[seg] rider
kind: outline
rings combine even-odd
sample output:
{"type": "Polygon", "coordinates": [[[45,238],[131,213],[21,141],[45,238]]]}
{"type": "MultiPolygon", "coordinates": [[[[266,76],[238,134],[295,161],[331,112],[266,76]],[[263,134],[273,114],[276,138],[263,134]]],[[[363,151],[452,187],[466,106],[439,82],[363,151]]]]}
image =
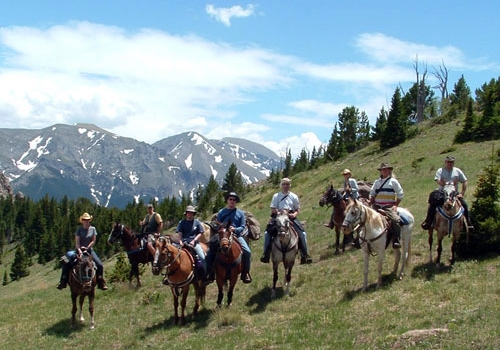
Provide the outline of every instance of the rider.
{"type": "Polygon", "coordinates": [[[97,278],[98,288],[102,290],[107,290],[108,288],[103,277],[103,265],[95,250],[92,249],[96,242],[97,232],[94,226],[89,225],[93,218],[92,216],[85,212],[80,218],[80,222],[83,226],[78,227],[75,234],[75,243],[76,251],[69,252],[71,256],[68,261],[64,260],[65,262],[62,268],[61,278],[57,288],[62,289],[66,288],[69,277],[69,273],[74,261],[70,258],[75,255],[76,252],[79,256],[85,250],[92,254],[93,260],[97,269],[97,278]]]}
{"type": "Polygon", "coordinates": [[[429,203],[426,217],[421,226],[425,231],[431,228],[434,221],[436,210],[437,207],[443,204],[443,188],[447,182],[453,182],[456,191],[458,191],[458,183],[462,184],[461,192],[457,194],[457,198],[464,209],[464,215],[466,219],[469,230],[474,230],[469,214],[468,206],[464,198],[468,183],[468,180],[462,170],[454,166],[455,157],[450,155],[444,158],[445,166],[437,169],[434,179],[437,184],[438,184],[439,188],[431,192],[429,196],[428,203],[429,203]]]}
{"type": "Polygon", "coordinates": [[[270,204],[271,212],[271,218],[264,234],[264,250],[260,261],[264,263],[269,263],[270,257],[272,234],[273,220],[280,211],[287,210],[290,221],[294,224],[295,229],[299,236],[301,255],[301,264],[308,264],[312,262],[312,258],[309,256],[307,244],[306,233],[297,217],[300,211],[300,204],[298,196],[294,193],[290,191],[291,181],[288,177],[281,180],[281,191],[274,194],[270,204]]]}
{"type": "Polygon", "coordinates": [[[188,205],[185,210],[184,214],[186,219],[179,221],[176,231],[181,236],[180,242],[181,246],[188,246],[192,248],[197,256],[202,266],[202,274],[201,279],[204,280],[206,279],[206,268],[205,253],[199,243],[199,240],[204,233],[204,228],[202,224],[199,220],[195,218],[197,212],[193,206],[188,205]]]}
{"type": "Polygon", "coordinates": [[[138,223],[141,227],[141,233],[138,237],[142,248],[143,242],[143,238],[146,238],[147,247],[153,257],[155,254],[155,250],[153,246],[152,241],[159,236],[163,226],[163,222],[160,214],[154,211],[154,207],[153,204],[148,204],[147,209],[148,213],[143,220],[138,223]]]}
{"type": "MultiPolygon", "coordinates": [[[[239,196],[234,192],[229,192],[226,196],[226,201],[227,205],[218,212],[216,220],[218,224],[224,225],[228,223],[230,224],[229,229],[237,238],[242,248],[242,265],[241,280],[245,283],[251,283],[252,279],[250,275],[251,257],[251,251],[247,243],[242,235],[245,229],[246,221],[244,212],[235,206],[240,200],[239,196]]],[[[216,251],[215,244],[211,244],[206,259],[208,274],[208,283],[212,283],[215,278],[214,273],[214,267],[216,251]]]]}
{"type": "Polygon", "coordinates": [[[393,248],[400,248],[400,234],[401,230],[400,223],[400,218],[397,212],[397,208],[404,196],[404,191],[398,180],[392,174],[393,167],[388,164],[390,163],[381,163],[380,167],[376,170],[380,170],[380,177],[373,183],[369,196],[370,204],[376,209],[382,209],[390,221],[390,228],[393,235],[393,248]]]}

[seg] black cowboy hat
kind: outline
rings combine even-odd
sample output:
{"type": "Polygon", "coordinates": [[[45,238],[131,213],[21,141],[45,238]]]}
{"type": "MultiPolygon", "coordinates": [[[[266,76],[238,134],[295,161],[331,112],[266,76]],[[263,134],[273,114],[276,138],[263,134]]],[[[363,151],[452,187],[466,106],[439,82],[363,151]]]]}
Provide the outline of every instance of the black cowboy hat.
{"type": "Polygon", "coordinates": [[[230,192],[226,195],[225,200],[227,201],[230,197],[234,197],[236,200],[236,202],[239,202],[240,201],[240,197],[234,192],[230,192]]]}

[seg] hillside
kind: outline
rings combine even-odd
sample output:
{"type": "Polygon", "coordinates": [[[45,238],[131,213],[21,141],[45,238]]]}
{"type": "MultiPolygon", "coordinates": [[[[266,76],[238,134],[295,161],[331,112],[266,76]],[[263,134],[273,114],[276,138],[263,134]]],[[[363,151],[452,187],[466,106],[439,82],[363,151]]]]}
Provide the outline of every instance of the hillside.
{"type": "MultiPolygon", "coordinates": [[[[471,206],[479,173],[500,146],[500,141],[452,145],[453,136],[461,126],[454,122],[424,130],[420,135],[401,146],[382,153],[373,145],[336,164],[331,164],[293,177],[292,190],[300,196],[302,207],[301,220],[305,221],[313,264],[305,266],[295,265],[292,275],[291,297],[285,297],[280,289],[276,300],[270,300],[271,265],[259,263],[263,240],[252,243],[252,283],[247,286],[238,281],[232,308],[215,311],[216,285],[209,285],[205,306],[196,318],[183,327],[171,326],[173,312],[172,297],[168,288],[162,285],[160,277],[152,276],[149,265],[143,277],[143,287],[137,291],[126,284],[113,284],[107,292],[97,291],[96,304],[96,330],[90,331],[87,324],[74,330],[69,327],[71,303],[68,290],[60,291],[55,288],[60,274],[51,265],[31,267],[31,276],[1,287],[2,314],[0,332],[3,347],[13,349],[43,349],[66,348],[99,349],[151,348],[160,349],[298,349],[494,349],[500,348],[500,290],[498,283],[500,260],[497,256],[488,256],[481,260],[457,261],[452,269],[446,264],[450,254],[450,239],[445,239],[441,269],[429,262],[427,234],[418,227],[425,214],[428,193],[434,188],[433,175],[448,153],[457,156],[456,164],[469,176],[469,188],[466,198],[471,206]],[[376,257],[370,259],[369,291],[361,294],[362,278],[361,252],[352,250],[336,257],[333,253],[334,234],[322,224],[327,223],[331,210],[317,206],[321,194],[331,182],[340,187],[342,169],[351,168],[355,179],[373,181],[378,175],[377,168],[381,162],[390,162],[406,193],[402,206],[407,207],[415,216],[416,226],[413,232],[411,264],[403,281],[394,280],[389,274],[394,260],[392,252],[388,251],[384,264],[384,286],[379,290],[374,289],[376,257]]],[[[264,228],[269,215],[271,195],[279,189],[263,184],[245,197],[239,206],[256,214],[264,228]]],[[[192,315],[193,297],[192,289],[188,301],[188,315],[192,315]]],[[[105,260],[106,271],[111,271],[116,259],[105,260]]],[[[2,274],[8,267],[8,256],[0,268],[2,274]]],[[[89,318],[85,303],[84,315],[89,318]]],[[[280,268],[280,282],[284,274],[280,268]]]]}

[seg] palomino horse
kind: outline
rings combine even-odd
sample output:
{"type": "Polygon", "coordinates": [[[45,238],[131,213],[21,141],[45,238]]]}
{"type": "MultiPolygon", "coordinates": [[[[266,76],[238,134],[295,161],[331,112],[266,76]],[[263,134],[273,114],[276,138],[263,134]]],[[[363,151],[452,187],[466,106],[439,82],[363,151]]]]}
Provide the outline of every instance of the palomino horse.
{"type": "Polygon", "coordinates": [[[120,239],[127,253],[128,258],[131,265],[131,269],[129,275],[129,281],[130,283],[135,275],[136,281],[136,286],[141,287],[139,264],[147,264],[154,260],[145,243],[143,248],[141,248],[140,240],[130,228],[117,222],[113,227],[108,239],[108,243],[112,244],[120,239]]]}
{"type": "Polygon", "coordinates": [[[71,292],[72,306],[72,315],[71,322],[73,326],[76,324],[77,300],[79,296],[79,304],[80,314],[79,321],[84,323],[83,310],[83,305],[85,297],[88,297],[90,318],[90,328],[94,329],[95,324],[94,317],[94,307],[95,289],[97,281],[96,276],[96,268],[91,254],[86,251],[76,257],[77,261],[69,276],[69,284],[71,292]]]}
{"type": "Polygon", "coordinates": [[[229,228],[229,222],[225,228],[224,225],[218,225],[219,248],[216,254],[215,263],[215,275],[218,288],[217,307],[221,306],[223,298],[224,289],[227,289],[227,306],[231,306],[232,302],[233,294],[234,289],[242,270],[242,249],[237,239],[234,237],[229,228]]]}
{"type": "Polygon", "coordinates": [[[467,228],[465,217],[463,214],[464,210],[456,196],[456,188],[453,183],[448,183],[443,187],[444,197],[444,204],[436,208],[436,213],[433,225],[428,231],[428,239],[430,255],[430,261],[432,262],[433,231],[435,230],[437,233],[438,242],[437,255],[435,262],[437,267],[439,267],[441,258],[443,237],[452,235],[451,255],[450,264],[453,265],[455,261],[456,243],[463,227],[467,228]]]}
{"type": "MultiPolygon", "coordinates": [[[[366,291],[368,282],[369,258],[369,254],[378,255],[378,274],[377,287],[380,287],[382,283],[382,274],[383,262],[385,255],[385,250],[390,242],[387,232],[388,224],[386,217],[373,209],[362,204],[358,200],[353,200],[347,205],[343,227],[344,234],[348,234],[358,227],[360,231],[360,239],[364,265],[364,278],[362,291],[366,291]]],[[[403,250],[403,256],[401,269],[398,277],[401,279],[404,275],[405,268],[409,262],[409,258],[411,249],[411,233],[414,222],[412,214],[406,209],[398,207],[398,213],[404,223],[401,227],[401,238],[403,250]]],[[[395,261],[392,274],[396,274],[401,257],[401,252],[399,248],[394,250],[395,256],[395,261]]]]}
{"type": "Polygon", "coordinates": [[[277,232],[272,242],[271,259],[273,263],[273,282],[271,298],[276,298],[276,285],[278,278],[278,270],[280,263],[283,263],[285,274],[284,285],[285,295],[289,295],[289,291],[290,285],[292,268],[293,268],[298,251],[298,234],[290,223],[289,217],[287,212],[281,212],[275,219],[277,232]]]}
{"type": "MultiPolygon", "coordinates": [[[[335,229],[336,237],[335,250],[335,254],[339,255],[340,236],[343,220],[344,222],[344,214],[346,206],[346,202],[340,192],[335,189],[332,184],[330,186],[320,199],[319,204],[322,208],[325,204],[328,207],[333,206],[333,210],[328,227],[331,229],[335,229]]],[[[346,236],[345,234],[342,243],[342,252],[345,252],[346,240],[346,236]]]]}
{"type": "MultiPolygon", "coordinates": [[[[206,286],[196,265],[193,255],[189,252],[187,248],[182,248],[172,244],[169,236],[159,236],[156,240],[152,271],[154,275],[159,275],[161,272],[163,276],[163,283],[170,286],[173,297],[174,309],[174,324],[184,325],[185,321],[185,311],[190,284],[192,284],[194,288],[196,300],[193,310],[193,316],[197,315],[200,306],[204,301],[206,290],[206,286]],[[182,294],[181,305],[181,313],[180,318],[178,312],[179,298],[182,294]],[[166,272],[162,273],[163,269],[166,272]]],[[[199,242],[206,253],[206,245],[199,242]]]]}

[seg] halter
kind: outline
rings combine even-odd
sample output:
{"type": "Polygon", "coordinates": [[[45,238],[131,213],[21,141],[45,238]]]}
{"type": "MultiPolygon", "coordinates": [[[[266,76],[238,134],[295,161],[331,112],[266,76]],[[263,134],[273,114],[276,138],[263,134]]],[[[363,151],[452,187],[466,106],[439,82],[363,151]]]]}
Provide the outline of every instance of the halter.
{"type": "MultiPolygon", "coordinates": [[[[360,205],[356,205],[359,211],[359,215],[355,216],[351,221],[346,217],[344,220],[343,226],[352,227],[352,231],[354,231],[365,227],[366,223],[366,209],[364,205],[360,205]],[[349,225],[344,225],[347,223],[349,225]]],[[[360,244],[367,243],[370,251],[371,251],[370,247],[370,243],[372,243],[383,237],[387,230],[387,225],[384,225],[384,229],[382,230],[380,234],[375,237],[370,239],[366,239],[366,237],[362,236],[362,231],[366,236],[365,230],[360,231],[359,238],[360,244]]],[[[351,214],[352,216],[352,209],[351,214]]]]}

